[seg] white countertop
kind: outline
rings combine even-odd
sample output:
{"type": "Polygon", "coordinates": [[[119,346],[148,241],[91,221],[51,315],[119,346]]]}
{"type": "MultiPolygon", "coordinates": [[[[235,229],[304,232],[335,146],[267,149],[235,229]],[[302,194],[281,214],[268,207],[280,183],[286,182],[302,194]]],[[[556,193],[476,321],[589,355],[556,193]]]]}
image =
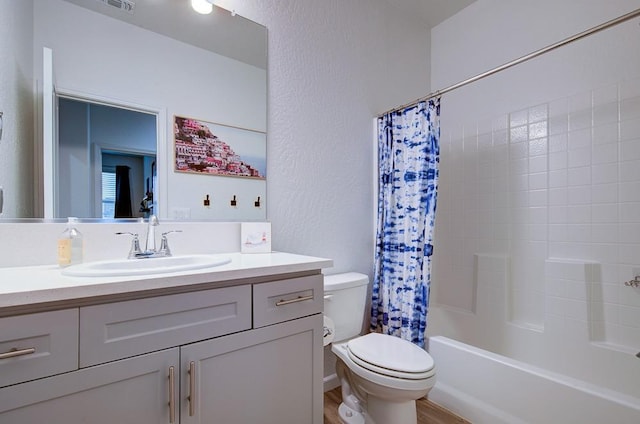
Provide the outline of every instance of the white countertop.
{"type": "Polygon", "coordinates": [[[119,295],[141,291],[157,290],[170,288],[251,278],[281,274],[311,271],[331,267],[333,263],[331,259],[313,257],[280,252],[249,254],[236,253],[221,253],[215,256],[228,256],[232,262],[215,267],[173,273],[157,274],[148,276],[106,277],[71,277],[62,275],[60,268],[56,265],[0,268],[0,313],[4,308],[27,307],[31,305],[113,295],[119,295]]]}

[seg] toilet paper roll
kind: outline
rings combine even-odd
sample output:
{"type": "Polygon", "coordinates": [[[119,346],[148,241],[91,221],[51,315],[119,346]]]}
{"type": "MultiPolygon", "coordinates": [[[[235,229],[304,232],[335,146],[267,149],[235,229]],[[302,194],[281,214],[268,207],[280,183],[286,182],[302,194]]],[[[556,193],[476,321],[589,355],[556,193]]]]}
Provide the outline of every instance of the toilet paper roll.
{"type": "Polygon", "coordinates": [[[335,325],[333,321],[328,317],[324,315],[324,325],[323,342],[323,346],[327,346],[328,345],[334,340],[335,330],[335,325]]]}

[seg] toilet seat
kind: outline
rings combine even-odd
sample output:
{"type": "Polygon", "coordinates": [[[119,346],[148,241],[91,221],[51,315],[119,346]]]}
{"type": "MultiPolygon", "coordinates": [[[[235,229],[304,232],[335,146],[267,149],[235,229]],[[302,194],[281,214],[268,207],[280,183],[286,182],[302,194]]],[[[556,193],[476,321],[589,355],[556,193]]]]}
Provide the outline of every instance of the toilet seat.
{"type": "Polygon", "coordinates": [[[372,372],[391,377],[412,380],[423,380],[432,377],[435,373],[434,362],[431,356],[424,350],[410,342],[393,336],[376,333],[371,333],[349,341],[347,345],[347,351],[351,360],[358,365],[372,372]]]}

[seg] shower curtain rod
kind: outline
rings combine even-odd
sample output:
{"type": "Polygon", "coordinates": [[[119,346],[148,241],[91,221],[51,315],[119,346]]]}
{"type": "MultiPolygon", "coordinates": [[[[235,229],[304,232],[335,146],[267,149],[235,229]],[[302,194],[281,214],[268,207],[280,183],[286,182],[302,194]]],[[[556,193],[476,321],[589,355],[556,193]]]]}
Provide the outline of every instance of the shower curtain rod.
{"type": "Polygon", "coordinates": [[[634,18],[640,16],[640,8],[633,11],[572,36],[511,61],[487,71],[437,91],[431,93],[414,101],[389,110],[378,116],[381,116],[407,108],[423,101],[438,97],[445,93],[449,92],[514,66],[571,43],[634,18]]]}

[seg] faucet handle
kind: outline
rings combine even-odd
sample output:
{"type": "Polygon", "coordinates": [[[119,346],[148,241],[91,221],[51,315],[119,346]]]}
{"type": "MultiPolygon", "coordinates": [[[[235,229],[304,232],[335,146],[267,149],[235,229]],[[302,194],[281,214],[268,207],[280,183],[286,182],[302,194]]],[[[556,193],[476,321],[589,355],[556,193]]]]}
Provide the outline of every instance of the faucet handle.
{"type": "Polygon", "coordinates": [[[117,232],[114,234],[119,235],[130,235],[133,237],[130,250],[128,255],[128,259],[132,259],[138,257],[142,254],[142,252],[140,248],[139,237],[137,233],[125,232],[117,232]]]}
{"type": "Polygon", "coordinates": [[[171,252],[168,244],[168,240],[167,235],[171,233],[175,233],[182,232],[182,230],[172,230],[170,231],[164,232],[160,235],[162,235],[161,239],[160,248],[158,252],[161,256],[171,256],[171,252]]]}

